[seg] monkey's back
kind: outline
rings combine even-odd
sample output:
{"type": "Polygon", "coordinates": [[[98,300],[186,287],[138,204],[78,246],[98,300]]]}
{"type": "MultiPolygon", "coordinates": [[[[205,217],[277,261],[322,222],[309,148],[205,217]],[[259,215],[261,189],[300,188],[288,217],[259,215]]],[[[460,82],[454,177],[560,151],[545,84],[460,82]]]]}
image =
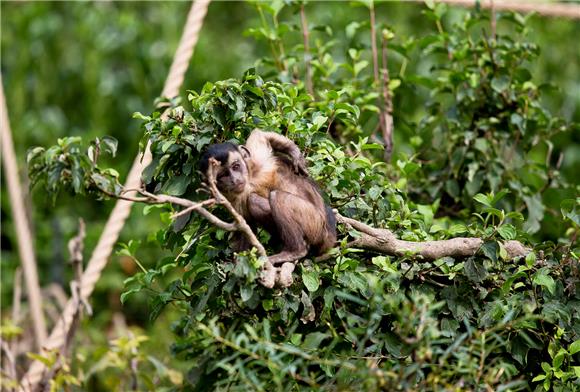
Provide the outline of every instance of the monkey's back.
{"type": "Polygon", "coordinates": [[[290,193],[309,202],[316,207],[317,216],[304,216],[304,225],[311,225],[317,228],[317,235],[318,241],[312,244],[314,253],[320,254],[333,247],[336,241],[336,222],[331,208],[326,205],[322,196],[320,189],[314,180],[308,176],[296,174],[290,160],[284,156],[277,156],[278,172],[278,179],[277,190],[290,193]]]}

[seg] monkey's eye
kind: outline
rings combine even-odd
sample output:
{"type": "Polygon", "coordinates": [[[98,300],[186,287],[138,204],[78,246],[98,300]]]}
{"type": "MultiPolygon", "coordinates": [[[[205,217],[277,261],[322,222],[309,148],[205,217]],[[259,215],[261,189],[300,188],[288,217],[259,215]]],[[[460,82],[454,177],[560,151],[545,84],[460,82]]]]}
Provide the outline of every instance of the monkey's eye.
{"type": "Polygon", "coordinates": [[[231,167],[232,169],[237,171],[238,170],[240,169],[240,164],[237,162],[235,162],[231,167]]]}
{"type": "Polygon", "coordinates": [[[226,171],[219,173],[217,177],[219,179],[223,179],[229,176],[229,173],[226,171]]]}

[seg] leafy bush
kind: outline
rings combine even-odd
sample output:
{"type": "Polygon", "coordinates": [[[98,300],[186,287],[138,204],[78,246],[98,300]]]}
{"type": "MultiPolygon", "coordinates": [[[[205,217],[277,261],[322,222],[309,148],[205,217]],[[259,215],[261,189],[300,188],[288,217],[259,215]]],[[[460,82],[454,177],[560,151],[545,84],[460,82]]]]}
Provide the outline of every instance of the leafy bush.
{"type": "MultiPolygon", "coordinates": [[[[508,14],[503,18],[515,25],[515,34],[489,37],[485,31],[478,33],[481,28],[481,19],[468,17],[450,31],[427,36],[420,41],[421,50],[440,59],[433,68],[433,77],[416,79],[431,90],[431,98],[427,105],[428,115],[419,123],[418,132],[423,142],[417,158],[425,162],[423,174],[416,183],[416,191],[429,199],[444,197],[449,212],[473,205],[473,197],[479,192],[497,192],[503,188],[512,191],[502,204],[508,210],[528,211],[528,218],[524,229],[530,233],[538,232],[546,208],[541,194],[549,187],[561,187],[556,160],[553,156],[553,135],[570,130],[563,120],[554,116],[541,105],[541,93],[548,86],[535,84],[527,65],[537,57],[539,49],[536,45],[524,41],[525,21],[521,16],[508,14]],[[546,150],[547,154],[544,158],[537,153],[546,150]],[[543,144],[547,145],[545,149],[537,148],[543,144]]],[[[429,13],[441,27],[441,15],[436,10],[429,13]]]]}

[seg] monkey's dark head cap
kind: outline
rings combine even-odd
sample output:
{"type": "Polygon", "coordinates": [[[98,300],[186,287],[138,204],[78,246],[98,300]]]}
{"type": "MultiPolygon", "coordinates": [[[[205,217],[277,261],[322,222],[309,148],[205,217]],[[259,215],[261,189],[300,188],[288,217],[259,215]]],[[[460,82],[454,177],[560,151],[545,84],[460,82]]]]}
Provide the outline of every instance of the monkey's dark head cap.
{"type": "Polygon", "coordinates": [[[227,164],[229,153],[238,151],[238,148],[236,144],[229,142],[219,144],[214,144],[210,145],[201,157],[199,163],[199,168],[202,173],[206,174],[209,164],[209,158],[214,158],[223,164],[227,164]]]}

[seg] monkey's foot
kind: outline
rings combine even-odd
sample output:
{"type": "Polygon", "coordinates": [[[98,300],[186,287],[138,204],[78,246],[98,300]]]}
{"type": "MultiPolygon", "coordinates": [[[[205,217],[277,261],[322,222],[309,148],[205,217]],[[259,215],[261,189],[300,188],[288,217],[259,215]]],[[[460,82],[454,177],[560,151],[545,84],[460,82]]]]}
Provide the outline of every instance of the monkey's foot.
{"type": "Polygon", "coordinates": [[[286,263],[294,263],[307,255],[309,249],[304,249],[297,251],[283,251],[277,254],[267,257],[270,263],[275,266],[280,265],[286,263]]]}
{"type": "Polygon", "coordinates": [[[279,287],[285,288],[291,286],[293,282],[292,272],[293,272],[295,268],[295,264],[288,262],[284,263],[281,267],[275,267],[268,261],[264,266],[260,276],[259,281],[264,287],[272,289],[277,283],[279,287]]]}
{"type": "Polygon", "coordinates": [[[289,262],[285,262],[278,270],[277,282],[280,286],[285,288],[291,286],[293,282],[292,272],[293,272],[295,268],[295,264],[289,262]]]}
{"type": "Polygon", "coordinates": [[[276,282],[277,273],[277,269],[269,262],[266,262],[264,266],[259,280],[262,285],[267,288],[273,288],[276,282]]]}

